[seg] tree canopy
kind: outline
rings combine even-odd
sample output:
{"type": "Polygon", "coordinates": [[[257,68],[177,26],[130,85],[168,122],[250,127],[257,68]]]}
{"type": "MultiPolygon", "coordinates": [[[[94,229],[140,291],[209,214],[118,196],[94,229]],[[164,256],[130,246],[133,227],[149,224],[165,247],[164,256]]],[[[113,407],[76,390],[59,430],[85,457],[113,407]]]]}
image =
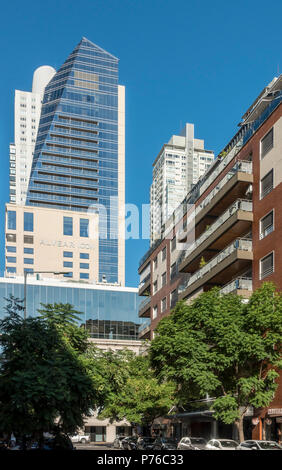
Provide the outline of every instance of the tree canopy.
{"type": "Polygon", "coordinates": [[[207,394],[214,397],[212,407],[215,417],[227,424],[237,423],[240,439],[243,440],[243,418],[249,405],[256,408],[268,406],[272,400],[277,387],[278,370],[282,368],[281,348],[282,344],[282,296],[271,283],[266,283],[259,289],[254,291],[248,303],[243,302],[241,297],[233,294],[221,295],[217,287],[200,295],[189,305],[180,301],[171,315],[162,319],[157,328],[155,338],[152,342],[150,350],[151,363],[159,378],[174,381],[178,384],[178,402],[185,405],[190,399],[205,398],[207,394]]]}
{"type": "Polygon", "coordinates": [[[41,436],[43,432],[51,432],[58,429],[63,432],[72,433],[82,426],[84,417],[89,415],[90,410],[99,405],[102,399],[100,389],[99,376],[89,373],[87,359],[84,354],[85,348],[85,335],[74,321],[74,312],[70,306],[56,305],[52,307],[48,306],[42,313],[41,317],[23,319],[21,313],[22,308],[19,300],[12,297],[8,300],[7,315],[0,323],[1,336],[0,341],[1,348],[0,367],[0,426],[2,431],[9,433],[13,432],[22,436],[28,434],[35,436],[41,436]]]}

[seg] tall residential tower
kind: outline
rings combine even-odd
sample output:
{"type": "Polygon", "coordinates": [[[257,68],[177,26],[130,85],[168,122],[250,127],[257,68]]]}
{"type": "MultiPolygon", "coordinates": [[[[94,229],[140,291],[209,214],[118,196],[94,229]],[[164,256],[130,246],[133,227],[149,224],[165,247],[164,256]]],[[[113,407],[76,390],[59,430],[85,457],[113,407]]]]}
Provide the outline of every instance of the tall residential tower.
{"type": "MultiPolygon", "coordinates": [[[[52,258],[58,260],[63,267],[65,251],[72,251],[74,256],[80,256],[80,250],[84,253],[87,239],[95,235],[97,242],[87,244],[94,252],[94,268],[83,278],[124,285],[124,267],[125,251],[124,228],[125,174],[125,87],[118,85],[118,59],[85,38],[82,39],[57,72],[52,77],[45,89],[28,186],[26,205],[19,214],[12,215],[12,209],[9,205],[6,227],[7,235],[16,235],[9,228],[9,221],[15,217],[24,220],[30,217],[34,231],[34,243],[39,247],[45,246],[46,261],[52,258]],[[44,210],[53,225],[45,232],[39,220],[48,221],[43,214],[44,210]],[[51,250],[56,248],[56,256],[51,250]]],[[[19,222],[17,229],[20,239],[26,237],[24,223],[19,222]]],[[[34,271],[41,263],[42,257],[36,255],[36,249],[34,245],[34,271]]],[[[16,265],[20,258],[21,271],[27,269],[22,262],[22,254],[17,255],[16,265]]],[[[77,271],[73,264],[72,277],[76,279],[79,275],[79,262],[77,271]]]]}
{"type": "Polygon", "coordinates": [[[183,200],[187,193],[198,180],[205,172],[214,160],[214,152],[204,149],[204,140],[194,139],[194,124],[186,124],[180,135],[173,135],[167,144],[164,144],[153,165],[153,180],[150,193],[151,215],[151,243],[160,238],[161,228],[175,209],[183,200]]]}

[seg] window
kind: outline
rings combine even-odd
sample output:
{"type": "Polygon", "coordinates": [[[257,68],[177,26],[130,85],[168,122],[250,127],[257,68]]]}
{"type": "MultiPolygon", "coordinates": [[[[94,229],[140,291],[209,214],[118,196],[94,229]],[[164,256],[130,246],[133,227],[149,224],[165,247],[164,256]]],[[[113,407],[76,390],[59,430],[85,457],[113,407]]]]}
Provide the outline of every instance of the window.
{"type": "Polygon", "coordinates": [[[16,273],[16,267],[7,267],[7,270],[6,268],[7,273],[16,273]]]}
{"type": "Polygon", "coordinates": [[[166,247],[164,247],[164,249],[162,251],[162,260],[163,262],[166,258],[166,247]]]}
{"type": "Polygon", "coordinates": [[[153,307],[152,318],[153,319],[155,319],[157,316],[157,309],[158,311],[157,305],[153,307]]]}
{"type": "Polygon", "coordinates": [[[161,310],[163,313],[166,309],[167,304],[166,297],[162,299],[161,304],[161,310]]]}
{"type": "Polygon", "coordinates": [[[89,220],[87,219],[80,219],[80,237],[88,237],[89,220]]]}
{"type": "Polygon", "coordinates": [[[7,211],[7,224],[8,230],[16,230],[16,211],[7,211]]]}
{"type": "Polygon", "coordinates": [[[274,224],[273,209],[271,212],[261,219],[260,224],[260,239],[262,239],[272,232],[274,229],[274,224]]]}
{"type": "Polygon", "coordinates": [[[34,254],[34,249],[33,248],[29,248],[25,247],[24,250],[24,254],[34,254]]]}
{"type": "Polygon", "coordinates": [[[64,267],[71,267],[72,269],[73,265],[73,262],[64,261],[63,264],[64,267]]]}
{"type": "Polygon", "coordinates": [[[175,278],[177,274],[177,267],[176,262],[172,264],[170,272],[170,276],[171,280],[175,278]]]}
{"type": "Polygon", "coordinates": [[[24,235],[24,244],[33,244],[33,236],[24,235]]]}
{"type": "Polygon", "coordinates": [[[154,295],[157,291],[157,279],[153,284],[153,293],[154,295]]]}
{"type": "Polygon", "coordinates": [[[24,212],[24,231],[26,231],[33,232],[34,230],[33,213],[24,212]]]}
{"type": "Polygon", "coordinates": [[[273,127],[265,136],[261,141],[261,148],[260,146],[261,154],[261,159],[263,159],[266,154],[272,149],[274,144],[273,137],[273,127]]]}
{"type": "Polygon", "coordinates": [[[272,191],[273,187],[273,168],[261,181],[261,199],[265,197],[268,193],[272,191]]]}
{"type": "Polygon", "coordinates": [[[63,234],[68,236],[72,236],[73,234],[73,218],[71,217],[64,217],[63,220],[64,227],[63,230],[63,234]]]}
{"type": "Polygon", "coordinates": [[[80,263],[80,268],[83,269],[89,269],[89,264],[87,263],[80,263]]]}
{"type": "Polygon", "coordinates": [[[271,253],[260,260],[260,279],[262,279],[268,276],[274,272],[274,252],[271,253]]]}
{"type": "Polygon", "coordinates": [[[162,287],[165,286],[166,282],[166,273],[165,271],[162,275],[161,280],[162,278],[162,287]]]}
{"type": "Polygon", "coordinates": [[[31,273],[33,273],[35,271],[31,268],[24,268],[24,272],[31,273]]]}
{"type": "Polygon", "coordinates": [[[173,308],[177,302],[178,298],[177,289],[175,289],[171,292],[170,297],[170,307],[173,308]]]}
{"type": "Polygon", "coordinates": [[[73,252],[65,251],[63,253],[63,257],[69,258],[73,258],[73,252]]]}
{"type": "Polygon", "coordinates": [[[62,276],[66,277],[71,278],[73,277],[73,273],[71,272],[67,272],[69,273],[66,273],[62,276]]]}
{"type": "Polygon", "coordinates": [[[158,258],[157,255],[153,262],[153,267],[154,271],[157,269],[158,265],[158,258]]]}
{"type": "Polygon", "coordinates": [[[80,273],[80,279],[89,279],[89,274],[87,273],[80,273]]]}
{"type": "Polygon", "coordinates": [[[171,241],[171,251],[174,251],[176,247],[176,237],[175,235],[171,241]]]}
{"type": "Polygon", "coordinates": [[[87,253],[80,253],[80,259],[89,259],[89,254],[87,253]]]}
{"type": "Polygon", "coordinates": [[[24,258],[24,264],[34,264],[34,259],[32,258],[24,258]]]}
{"type": "Polygon", "coordinates": [[[7,262],[10,263],[16,263],[16,257],[8,256],[7,257],[7,262]]]}
{"type": "Polygon", "coordinates": [[[15,244],[16,240],[16,234],[6,234],[6,238],[7,242],[14,242],[15,244]]]}
{"type": "Polygon", "coordinates": [[[7,252],[12,253],[16,253],[16,246],[8,246],[6,247],[7,251],[7,252]]]}

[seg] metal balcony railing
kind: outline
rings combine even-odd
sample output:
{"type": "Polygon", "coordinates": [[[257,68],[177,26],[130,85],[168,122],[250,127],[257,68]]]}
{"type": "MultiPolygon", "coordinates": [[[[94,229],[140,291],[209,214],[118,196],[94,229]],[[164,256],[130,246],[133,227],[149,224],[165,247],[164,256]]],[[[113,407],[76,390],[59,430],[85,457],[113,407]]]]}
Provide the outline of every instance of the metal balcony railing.
{"type": "Polygon", "coordinates": [[[149,273],[140,283],[138,287],[140,290],[146,283],[146,282],[150,280],[151,273],[149,273]]]}
{"type": "Polygon", "coordinates": [[[194,243],[186,250],[185,255],[186,257],[199,246],[211,235],[227,220],[235,213],[239,210],[250,212],[252,212],[252,201],[241,199],[239,199],[233,203],[206,231],[202,233],[198,239],[196,239],[194,243]]]}
{"type": "Polygon", "coordinates": [[[238,161],[233,167],[224,177],[217,185],[207,196],[196,208],[195,211],[195,215],[197,215],[202,209],[208,205],[211,201],[218,193],[236,173],[241,172],[247,173],[250,174],[252,173],[252,162],[248,161],[238,161]]]}
{"type": "Polygon", "coordinates": [[[238,277],[240,278],[235,279],[229,283],[224,286],[220,291],[220,293],[225,294],[227,294],[235,291],[236,290],[243,290],[252,291],[252,278],[238,277]]]}
{"type": "Polygon", "coordinates": [[[179,293],[183,292],[190,286],[209,272],[216,266],[232,253],[237,250],[247,251],[252,252],[252,240],[250,239],[239,238],[237,239],[229,245],[215,257],[211,259],[208,263],[198,270],[192,275],[190,277],[187,282],[179,286],[179,293]]]}
{"type": "Polygon", "coordinates": [[[140,303],[139,307],[139,311],[140,311],[149,304],[150,304],[151,298],[149,295],[148,297],[147,297],[140,303]]]}
{"type": "Polygon", "coordinates": [[[150,327],[151,323],[151,320],[149,319],[147,320],[139,326],[138,330],[138,334],[139,334],[143,331],[148,327],[150,327]]]}

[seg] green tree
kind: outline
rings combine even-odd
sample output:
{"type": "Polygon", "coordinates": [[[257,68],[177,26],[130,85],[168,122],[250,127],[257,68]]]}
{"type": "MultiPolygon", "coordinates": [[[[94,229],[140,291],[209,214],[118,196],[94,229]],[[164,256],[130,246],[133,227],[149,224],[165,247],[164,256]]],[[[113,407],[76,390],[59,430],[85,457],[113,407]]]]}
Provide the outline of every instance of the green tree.
{"type": "Polygon", "coordinates": [[[172,314],[161,321],[157,328],[157,334],[151,345],[150,352],[151,363],[159,378],[175,381],[178,385],[178,399],[180,404],[185,404],[190,399],[204,399],[207,393],[215,398],[212,407],[216,418],[227,424],[236,423],[241,442],[244,438],[243,427],[243,419],[248,407],[252,406],[256,408],[268,406],[273,399],[277,386],[278,370],[282,368],[281,348],[282,344],[282,296],[271,283],[266,283],[253,293],[248,303],[242,302],[242,297],[231,294],[221,296],[218,287],[202,294],[188,305],[180,301],[172,314]]]}
{"type": "Polygon", "coordinates": [[[106,398],[103,406],[100,411],[99,418],[110,418],[111,421],[127,419],[129,422],[145,426],[150,426],[155,418],[165,415],[173,405],[174,399],[175,385],[171,382],[165,381],[159,382],[155,376],[153,371],[150,367],[149,359],[145,356],[136,356],[133,352],[125,350],[116,352],[113,351],[103,352],[94,351],[96,368],[99,361],[104,374],[105,384],[104,394],[106,398]]]}
{"type": "Polygon", "coordinates": [[[0,365],[0,426],[2,431],[9,433],[13,432],[21,436],[30,435],[38,439],[42,439],[43,432],[60,432],[71,433],[76,432],[79,427],[83,426],[83,417],[89,415],[90,410],[98,406],[102,400],[99,378],[97,374],[89,373],[89,363],[85,354],[80,351],[85,351],[85,338],[80,336],[80,328],[71,320],[72,310],[67,305],[65,313],[65,321],[68,325],[69,336],[57,316],[64,310],[62,306],[52,308],[48,306],[48,312],[41,317],[23,319],[21,313],[22,309],[20,300],[10,297],[6,310],[7,315],[0,323],[1,336],[0,341],[1,350],[0,365]]]}

